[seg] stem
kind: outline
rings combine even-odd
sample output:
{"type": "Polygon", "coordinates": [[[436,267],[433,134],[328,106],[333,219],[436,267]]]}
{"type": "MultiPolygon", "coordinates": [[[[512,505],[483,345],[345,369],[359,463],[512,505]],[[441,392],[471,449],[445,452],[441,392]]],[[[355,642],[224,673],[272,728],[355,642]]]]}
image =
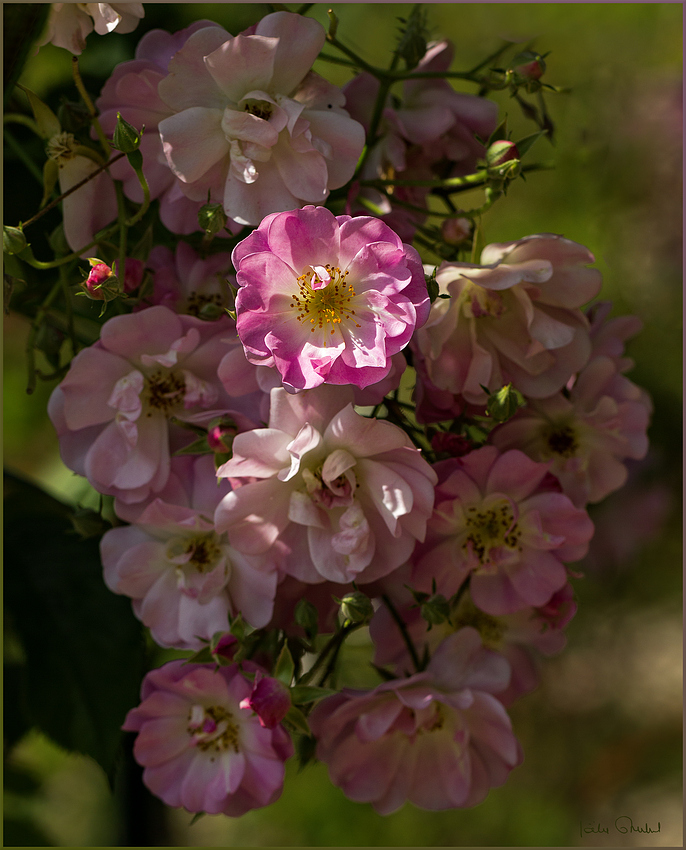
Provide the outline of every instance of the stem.
{"type": "Polygon", "coordinates": [[[146,178],[141,170],[136,169],[135,171],[144,195],[144,199],[142,205],[132,218],[126,221],[126,226],[131,227],[139,221],[147,211],[150,205],[150,190],[146,178]]]}
{"type": "Polygon", "coordinates": [[[414,665],[417,672],[421,672],[422,666],[415,647],[410,637],[405,624],[390,599],[387,595],[383,595],[382,599],[389,611],[399,629],[410,654],[414,665]]]}
{"type": "Polygon", "coordinates": [[[481,170],[463,177],[449,178],[442,180],[433,179],[423,180],[383,179],[380,178],[360,181],[360,185],[378,188],[389,186],[425,187],[434,188],[457,188],[466,187],[471,188],[481,184],[489,178],[486,170],[481,170]]]}
{"type": "Polygon", "coordinates": [[[308,684],[321,667],[324,661],[332,650],[336,649],[336,653],[346,638],[351,632],[360,627],[361,624],[350,623],[349,625],[341,627],[328,641],[323,648],[313,666],[298,680],[297,685],[303,685],[308,684]]]}
{"type": "Polygon", "coordinates": [[[366,71],[381,80],[389,77],[388,72],[370,65],[358,56],[351,50],[337,40],[335,36],[327,34],[327,41],[342,52],[349,56],[353,62],[355,67],[366,71]]]}
{"type": "Polygon", "coordinates": [[[78,56],[72,56],[72,73],[75,84],[89,112],[94,127],[104,151],[107,160],[111,153],[110,144],[103,131],[97,116],[97,111],[91,99],[86,90],[81,77],[78,65],[78,56]]]}
{"type": "Polygon", "coordinates": [[[128,223],[126,220],[125,205],[122,184],[118,180],[115,184],[118,212],[118,220],[120,223],[120,230],[117,265],[117,276],[122,287],[124,283],[127,240],[127,231],[128,223]]]}
{"type": "MultiPolygon", "coordinates": [[[[21,223],[24,228],[33,223],[59,203],[62,200],[76,191],[106,169],[112,164],[126,155],[124,153],[120,153],[94,171],[88,176],[52,201],[26,222],[21,223]]],[[[41,177],[41,185],[42,183],[42,175],[41,177]]]]}
{"type": "Polygon", "coordinates": [[[342,58],[329,55],[328,54],[320,53],[318,59],[332,63],[356,69],[359,67],[358,63],[353,62],[342,58]]]}
{"type": "Polygon", "coordinates": [[[6,113],[3,118],[3,122],[6,124],[11,123],[21,124],[27,127],[40,137],[43,137],[34,119],[21,113],[6,113]]]}
{"type": "MultiPolygon", "coordinates": [[[[43,262],[36,259],[32,256],[22,256],[21,253],[17,255],[22,261],[35,268],[40,269],[49,269],[56,268],[74,260],[81,258],[81,254],[99,243],[101,239],[94,239],[93,241],[74,252],[57,259],[53,261],[43,262]]],[[[119,225],[116,223],[102,232],[103,239],[115,232],[119,225]]]]}

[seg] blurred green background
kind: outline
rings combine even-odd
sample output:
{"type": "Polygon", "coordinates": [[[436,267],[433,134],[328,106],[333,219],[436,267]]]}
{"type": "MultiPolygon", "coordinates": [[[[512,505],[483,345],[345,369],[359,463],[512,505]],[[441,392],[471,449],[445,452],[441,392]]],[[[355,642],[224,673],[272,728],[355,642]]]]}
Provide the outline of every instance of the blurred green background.
{"type": "MultiPolygon", "coordinates": [[[[649,391],[655,404],[649,458],[632,470],[631,485],[592,511],[598,525],[598,541],[574,584],[580,611],[568,630],[568,649],[542,665],[542,686],[510,709],[526,758],[504,785],[473,810],[430,813],[407,806],[387,818],[348,800],[329,783],[324,766],[289,768],[283,796],[275,805],[235,820],[209,815],[191,826],[188,812],[155,808],[152,844],[172,846],[673,846],[682,844],[681,398],[682,240],[682,4],[465,4],[428,4],[433,37],[450,37],[456,48],[454,70],[467,70],[495,50],[503,37],[549,53],[546,80],[572,92],[548,97],[548,107],[556,127],[555,145],[538,140],[528,161],[555,160],[556,168],[517,182],[484,219],[485,242],[509,241],[536,232],[556,232],[590,247],[604,276],[602,298],[614,301],[614,314],[638,313],[646,328],[627,348],[636,365],[629,377],[649,391]],[[622,815],[660,832],[619,834],[613,822],[622,815]]],[[[110,795],[104,772],[89,758],[65,752],[35,731],[10,750],[6,764],[5,845],[99,846],[121,843],[122,798],[110,795]]],[[[58,497],[95,505],[89,486],[62,466],[45,408],[52,385],[40,383],[32,396],[26,396],[27,373],[24,352],[29,329],[26,320],[11,314],[4,317],[4,448],[6,465],[36,481],[58,497]]],[[[173,32],[202,17],[216,21],[235,34],[270,11],[264,4],[146,4],[146,17],[132,35],[91,36],[79,63],[89,91],[96,95],[116,64],[131,58],[143,32],[159,26],[173,32]]],[[[333,4],[340,22],[337,36],[362,56],[381,66],[389,59],[400,17],[411,7],[399,4],[333,4]]],[[[56,108],[61,93],[76,99],[71,83],[70,54],[49,44],[29,59],[22,82],[56,108]]],[[[37,209],[42,189],[15,151],[5,144],[5,224],[25,220],[37,209]]],[[[494,93],[501,115],[508,114],[515,139],[533,131],[507,93],[494,93]]],[[[349,70],[319,61],[316,70],[338,85],[350,78],[349,70]]],[[[366,646],[351,647],[345,664],[358,677],[366,646]]],[[[327,7],[317,3],[309,13],[325,24],[327,7]]],[[[5,639],[5,653],[12,662],[13,644],[5,639]]]]}

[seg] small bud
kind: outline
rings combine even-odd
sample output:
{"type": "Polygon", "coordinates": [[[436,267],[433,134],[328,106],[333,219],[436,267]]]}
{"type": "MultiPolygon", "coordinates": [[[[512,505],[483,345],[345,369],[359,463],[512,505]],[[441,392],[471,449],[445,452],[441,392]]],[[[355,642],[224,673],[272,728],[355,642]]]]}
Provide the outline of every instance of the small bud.
{"type": "Polygon", "coordinates": [[[111,142],[112,147],[120,151],[128,154],[138,150],[140,146],[142,133],[139,133],[133,126],[123,119],[119,111],[117,114],[117,123],[114,130],[113,138],[111,142]]]}
{"type": "Polygon", "coordinates": [[[83,293],[92,300],[105,301],[105,302],[113,300],[123,294],[123,290],[118,278],[107,264],[96,258],[88,258],[92,268],[86,280],[82,281],[81,286],[83,293]]]}
{"type": "Polygon", "coordinates": [[[212,420],[208,428],[207,439],[207,443],[212,451],[222,453],[231,452],[233,440],[238,430],[234,421],[229,417],[223,417],[218,420],[212,420]]]}
{"type": "Polygon", "coordinates": [[[7,226],[3,226],[3,252],[11,255],[19,253],[27,247],[26,239],[21,228],[7,226]]]}
{"type": "Polygon", "coordinates": [[[450,607],[445,597],[441,594],[433,593],[420,607],[420,613],[424,620],[430,624],[430,627],[434,625],[443,623],[449,618],[450,612],[450,607]]]}
{"type": "Polygon", "coordinates": [[[437,432],[432,439],[432,447],[435,452],[440,453],[446,452],[453,457],[461,457],[467,454],[474,449],[474,444],[467,438],[458,434],[446,432],[437,432]]]}
{"type": "Polygon", "coordinates": [[[276,678],[262,676],[258,672],[255,677],[252,693],[238,704],[240,708],[253,710],[258,716],[259,721],[263,728],[273,729],[281,722],[291,708],[291,700],[288,688],[276,678]]]}
{"type": "Polygon", "coordinates": [[[524,51],[513,58],[511,68],[512,78],[515,85],[524,85],[529,93],[540,89],[540,79],[546,71],[546,63],[541,55],[532,51],[524,51]]]}
{"type": "Polygon", "coordinates": [[[526,402],[522,394],[510,384],[507,384],[498,391],[489,395],[486,407],[487,414],[500,423],[506,422],[515,414],[518,408],[525,406],[526,402]]]}
{"type": "Polygon", "coordinates": [[[211,654],[219,664],[227,662],[232,662],[235,654],[239,647],[239,643],[236,637],[232,634],[228,632],[221,635],[217,641],[213,640],[211,646],[211,654]]]}
{"type": "Polygon", "coordinates": [[[199,209],[198,216],[199,227],[204,230],[207,235],[213,236],[225,228],[227,221],[227,217],[221,204],[208,202],[199,209]]]}
{"type": "Polygon", "coordinates": [[[516,146],[513,142],[505,140],[500,140],[492,143],[486,153],[486,160],[489,168],[497,168],[507,163],[519,160],[519,153],[516,146]]]}
{"type": "Polygon", "coordinates": [[[365,623],[370,620],[374,612],[373,606],[370,598],[359,591],[355,591],[345,595],[340,601],[341,608],[341,612],[344,618],[352,623],[365,623]]]}
{"type": "Polygon", "coordinates": [[[472,229],[472,224],[470,220],[463,217],[445,219],[441,227],[441,234],[444,241],[451,245],[458,245],[468,240],[471,235],[472,229]]]}

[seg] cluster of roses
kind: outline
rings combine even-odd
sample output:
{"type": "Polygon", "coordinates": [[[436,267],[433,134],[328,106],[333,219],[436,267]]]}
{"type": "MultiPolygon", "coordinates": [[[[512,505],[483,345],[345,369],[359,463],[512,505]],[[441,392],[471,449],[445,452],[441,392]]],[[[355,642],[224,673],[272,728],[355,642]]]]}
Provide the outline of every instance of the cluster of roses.
{"type": "MultiPolygon", "coordinates": [[[[414,225],[396,209],[381,217],[354,214],[334,215],[322,202],[353,178],[378,83],[361,75],[343,93],[309,70],[324,43],[324,29],[312,19],[278,11],[237,37],[204,20],[175,35],[153,30],[141,40],[136,59],[118,66],[98,102],[103,129],[113,132],[118,116],[146,129],[140,145],[146,179],[167,229],[183,235],[198,229],[198,212],[210,196],[223,207],[229,230],[255,226],[231,252],[201,257],[186,243],[153,249],[145,263],[153,275],[152,294],[104,323],[99,341],[77,354],[48,405],[65,463],[113,501],[122,524],[105,533],[100,547],[108,588],[132,599],[134,611],[159,645],[197,653],[196,659],[168,663],[145,676],[140,706],[130,711],[123,728],[138,731],[134,750],[149,788],[171,806],[235,816],[274,801],[281,794],[285,761],[294,753],[289,730],[299,728],[347,796],[389,814],[408,800],[427,809],[472,806],[502,782],[523,757],[505,708],[536,685],[538,656],[562,649],[565,627],[576,611],[567,565],[584,556],[594,529],[584,508],[623,485],[626,459],[644,456],[650,401],[628,378],[624,343],[638,328],[634,318],[608,319],[609,305],[581,309],[601,288],[590,251],[563,237],[545,234],[485,247],[479,265],[446,261],[436,270],[433,304],[419,253],[400,237],[414,225]],[[372,690],[326,690],[342,639],[367,621],[383,683],[372,690]],[[480,423],[500,388],[527,404],[476,442],[466,423],[480,423]],[[409,360],[416,373],[415,405],[402,405],[396,393],[409,360]],[[316,634],[333,634],[323,649],[316,634]],[[345,622],[336,621],[342,597],[345,622]]],[[[439,161],[464,174],[471,171],[496,120],[493,103],[454,92],[444,79],[407,81],[402,103],[385,108],[380,142],[365,163],[370,172],[430,173],[439,161]]],[[[78,249],[106,218],[111,179],[103,172],[97,205],[68,236],[78,249]]],[[[124,159],[109,169],[132,201],[143,201],[141,184],[124,159]]],[[[447,69],[449,49],[430,45],[423,69],[447,69]]],[[[92,269],[93,296],[108,276],[92,269]]],[[[141,279],[131,267],[126,288],[134,293],[141,279]]]]}

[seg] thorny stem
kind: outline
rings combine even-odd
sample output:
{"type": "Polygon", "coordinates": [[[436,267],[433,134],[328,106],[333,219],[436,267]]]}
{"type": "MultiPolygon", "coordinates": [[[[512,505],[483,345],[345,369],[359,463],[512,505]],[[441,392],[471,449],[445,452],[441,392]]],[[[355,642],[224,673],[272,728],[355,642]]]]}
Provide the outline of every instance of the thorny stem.
{"type": "Polygon", "coordinates": [[[35,215],[27,221],[22,223],[22,229],[33,223],[50,210],[66,197],[76,191],[114,163],[126,155],[125,153],[120,153],[94,171],[85,178],[55,199],[48,204],[35,215]]]}

